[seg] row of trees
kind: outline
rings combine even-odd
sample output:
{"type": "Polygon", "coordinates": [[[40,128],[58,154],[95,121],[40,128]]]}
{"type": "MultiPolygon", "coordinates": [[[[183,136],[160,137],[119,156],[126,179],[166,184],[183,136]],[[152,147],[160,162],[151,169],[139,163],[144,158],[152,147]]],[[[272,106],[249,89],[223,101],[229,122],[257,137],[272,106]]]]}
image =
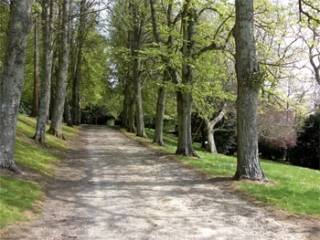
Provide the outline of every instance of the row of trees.
{"type": "MultiPolygon", "coordinates": [[[[81,78],[86,75],[83,74],[85,53],[83,48],[87,40],[101,41],[101,36],[96,36],[95,25],[96,14],[94,8],[95,1],[83,0],[79,1],[63,0],[43,0],[35,1],[29,0],[27,1],[17,1],[1,2],[1,16],[3,25],[7,22],[6,34],[1,40],[5,39],[6,45],[4,59],[1,69],[1,93],[0,97],[1,109],[1,120],[0,127],[1,131],[0,166],[14,171],[18,171],[13,158],[16,126],[18,113],[22,94],[32,96],[32,110],[31,115],[37,118],[37,122],[34,140],[41,144],[45,144],[45,137],[47,133],[47,124],[50,117],[50,127],[48,132],[59,138],[63,138],[62,125],[64,119],[70,125],[80,125],[80,96],[81,78]],[[28,71],[32,71],[33,79],[31,88],[27,81],[27,88],[24,88],[25,75],[28,71]],[[33,62],[28,55],[33,55],[33,62]]],[[[97,49],[101,50],[98,43],[97,49]]],[[[105,58],[103,61],[105,66],[105,58]]]]}
{"type": "Polygon", "coordinates": [[[141,91],[142,86],[141,82],[145,74],[152,74],[158,86],[155,117],[155,129],[154,142],[163,145],[163,123],[165,115],[166,93],[169,88],[176,96],[176,106],[178,133],[178,144],[176,153],[188,156],[198,156],[193,148],[192,127],[192,112],[195,106],[204,119],[207,127],[209,147],[210,151],[216,151],[213,136],[214,127],[223,118],[228,101],[232,101],[235,93],[231,83],[234,73],[229,69],[233,64],[233,56],[235,60],[238,91],[236,91],[237,101],[238,168],[235,175],[236,179],[246,178],[260,180],[265,178],[259,162],[257,126],[257,114],[259,91],[264,79],[256,54],[253,1],[236,1],[235,12],[232,4],[226,2],[214,3],[207,1],[197,1],[187,0],[182,2],[174,1],[128,1],[123,0],[115,3],[112,24],[112,41],[114,45],[115,61],[118,76],[124,86],[124,110],[122,114],[122,123],[130,132],[136,132],[138,136],[144,136],[143,101],[141,91]],[[211,77],[203,66],[208,65],[217,71],[223,69],[221,74],[214,72],[211,77]],[[119,19],[123,19],[123,23],[119,25],[119,19]],[[154,72],[148,71],[151,65],[154,72]],[[196,91],[201,91],[198,97],[196,91]],[[231,22],[235,18],[235,25],[231,22]],[[216,92],[211,90],[215,87],[216,92]]]}
{"type": "MultiPolygon", "coordinates": [[[[267,0],[236,0],[235,4],[229,1],[185,0],[120,0],[114,1],[83,0],[13,1],[1,3],[1,18],[7,22],[7,33],[4,37],[2,31],[0,36],[7,44],[5,49],[0,48],[0,54],[6,51],[1,69],[0,167],[17,171],[13,158],[16,121],[19,107],[31,106],[31,114],[37,118],[37,126],[34,138],[39,143],[45,143],[46,125],[50,119],[49,133],[63,138],[62,121],[70,125],[81,124],[81,110],[85,111],[85,118],[102,116],[104,111],[115,118],[120,117],[122,125],[139,136],[145,137],[145,125],[155,125],[154,143],[164,145],[164,122],[171,119],[177,124],[178,139],[177,154],[189,156],[198,156],[193,148],[194,133],[197,121],[204,125],[207,151],[217,152],[214,135],[218,131],[228,131],[230,127],[223,124],[236,115],[237,155],[238,161],[235,179],[265,180],[259,161],[258,133],[266,135],[270,130],[259,127],[269,116],[265,109],[280,102],[285,106],[286,117],[291,114],[293,103],[289,101],[292,86],[288,87],[288,96],[282,97],[277,88],[279,81],[290,79],[288,72],[298,69],[297,58],[306,52],[315,80],[319,75],[319,37],[318,6],[316,1],[302,0],[294,8],[300,10],[299,30],[293,28],[292,11],[286,7],[282,7],[267,0]],[[296,46],[302,39],[308,50],[296,46]],[[311,35],[303,32],[310,31],[311,35]],[[23,88],[24,77],[26,81],[23,88]]],[[[281,136],[284,142],[292,145],[291,140],[281,136]]],[[[299,11],[293,11],[297,17],[299,11]]]]}

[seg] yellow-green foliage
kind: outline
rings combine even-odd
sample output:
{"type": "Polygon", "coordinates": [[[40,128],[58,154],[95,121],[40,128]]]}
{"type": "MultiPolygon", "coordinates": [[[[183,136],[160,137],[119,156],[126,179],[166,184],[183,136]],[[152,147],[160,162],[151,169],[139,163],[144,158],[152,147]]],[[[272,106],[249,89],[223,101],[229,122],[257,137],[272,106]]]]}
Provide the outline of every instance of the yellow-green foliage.
{"type": "MultiPolygon", "coordinates": [[[[60,159],[61,151],[67,150],[66,141],[47,135],[47,146],[45,147],[36,144],[32,139],[35,129],[36,121],[34,119],[20,114],[17,128],[17,132],[15,154],[15,158],[17,165],[21,168],[28,168],[42,175],[51,176],[54,172],[54,168],[60,159]]],[[[36,201],[40,200],[43,193],[39,183],[24,180],[20,179],[18,180],[13,177],[6,177],[0,176],[0,229],[15,222],[28,219],[27,218],[24,211],[32,210],[36,201]]],[[[64,126],[64,134],[66,138],[70,138],[76,135],[78,130],[64,126]]]]}

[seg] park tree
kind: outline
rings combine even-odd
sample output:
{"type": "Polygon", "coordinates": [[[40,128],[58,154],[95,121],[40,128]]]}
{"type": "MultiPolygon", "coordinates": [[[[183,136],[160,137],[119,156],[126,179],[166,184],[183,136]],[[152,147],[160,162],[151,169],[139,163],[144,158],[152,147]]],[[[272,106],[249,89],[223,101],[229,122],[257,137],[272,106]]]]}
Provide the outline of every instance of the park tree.
{"type": "Polygon", "coordinates": [[[260,164],[258,146],[257,117],[257,112],[259,92],[260,87],[263,76],[257,60],[254,32],[254,11],[253,0],[236,0],[236,19],[234,33],[236,48],[236,71],[238,84],[237,101],[237,133],[238,139],[237,168],[234,178],[239,179],[264,180],[265,177],[260,164]]]}
{"type": "Polygon", "coordinates": [[[45,142],[46,130],[46,126],[48,119],[49,115],[49,111],[51,96],[51,88],[53,56],[53,43],[54,45],[53,36],[53,27],[55,11],[55,5],[54,0],[50,0],[48,1],[44,0],[41,2],[42,6],[42,42],[43,46],[42,57],[42,65],[43,65],[41,77],[40,93],[40,97],[39,112],[37,118],[37,122],[36,131],[34,137],[35,141],[44,144],[45,142]]]}
{"type": "Polygon", "coordinates": [[[20,102],[24,78],[25,51],[27,40],[27,35],[31,26],[31,18],[32,0],[21,1],[17,0],[10,1],[10,16],[8,28],[8,35],[3,71],[0,76],[0,127],[1,131],[0,140],[0,167],[15,171],[18,171],[14,161],[14,151],[16,127],[18,110],[20,102]]]}
{"type": "Polygon", "coordinates": [[[58,75],[57,90],[53,107],[53,112],[51,121],[50,132],[54,135],[60,138],[64,137],[62,136],[62,125],[64,109],[67,91],[68,72],[69,62],[69,51],[70,47],[69,35],[70,24],[69,20],[70,12],[70,4],[69,0],[64,0],[60,8],[62,19],[60,22],[60,32],[61,30],[60,38],[59,57],[58,75]]]}

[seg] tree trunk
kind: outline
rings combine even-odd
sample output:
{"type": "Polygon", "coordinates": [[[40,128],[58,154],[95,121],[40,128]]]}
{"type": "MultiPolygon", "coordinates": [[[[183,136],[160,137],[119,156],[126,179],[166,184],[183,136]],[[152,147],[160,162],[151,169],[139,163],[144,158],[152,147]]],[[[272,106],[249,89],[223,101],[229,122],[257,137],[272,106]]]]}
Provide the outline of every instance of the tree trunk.
{"type": "Polygon", "coordinates": [[[235,179],[265,180],[265,177],[260,165],[258,148],[257,119],[257,111],[259,90],[259,86],[262,78],[260,73],[256,55],[256,51],[254,35],[254,15],[253,0],[236,0],[236,22],[235,27],[236,57],[236,70],[238,85],[237,112],[237,131],[238,139],[237,170],[235,174],[235,179]]]}
{"type": "Polygon", "coordinates": [[[208,130],[207,131],[208,134],[207,139],[208,137],[207,151],[209,151],[211,153],[217,153],[217,150],[214,137],[214,131],[212,127],[210,126],[208,126],[208,130]]]}
{"type": "Polygon", "coordinates": [[[60,56],[58,73],[58,77],[57,90],[55,98],[55,103],[53,109],[53,113],[51,122],[50,133],[60,138],[64,137],[63,136],[62,129],[62,125],[64,109],[65,102],[67,91],[67,87],[69,59],[69,38],[68,40],[69,32],[69,25],[68,21],[69,15],[69,6],[70,8],[69,0],[64,0],[62,7],[62,23],[61,25],[62,35],[60,52],[59,56],[60,56]]]}
{"type": "Polygon", "coordinates": [[[144,137],[146,136],[145,132],[144,119],[143,105],[142,94],[141,77],[139,75],[141,74],[138,72],[140,69],[140,65],[138,57],[138,55],[134,60],[133,68],[134,74],[133,74],[135,86],[135,91],[136,115],[136,132],[137,136],[144,137]]]}
{"type": "Polygon", "coordinates": [[[211,153],[217,153],[217,149],[215,143],[214,135],[215,131],[215,126],[224,118],[226,105],[225,103],[222,109],[217,116],[212,119],[213,120],[205,119],[205,121],[207,130],[208,140],[207,151],[209,151],[211,153]]]}
{"type": "Polygon", "coordinates": [[[191,93],[187,93],[177,92],[177,101],[178,123],[178,144],[176,152],[176,154],[180,155],[189,156],[197,156],[194,150],[193,149],[192,142],[191,121],[191,120],[192,98],[191,93]]]}
{"type": "Polygon", "coordinates": [[[163,130],[165,110],[165,106],[166,94],[165,89],[162,85],[158,90],[158,95],[156,112],[155,125],[155,132],[153,142],[156,143],[161,146],[164,145],[163,136],[163,130]]]}
{"type": "Polygon", "coordinates": [[[70,104],[68,98],[67,96],[64,110],[64,117],[66,123],[68,124],[66,125],[72,127],[73,126],[72,119],[71,109],[70,104]]]}
{"type": "Polygon", "coordinates": [[[23,1],[19,0],[12,0],[10,3],[10,17],[8,29],[8,38],[4,62],[3,73],[0,79],[0,157],[0,167],[14,171],[18,171],[14,161],[14,151],[16,128],[17,118],[23,85],[24,76],[25,54],[25,50],[27,42],[27,35],[30,29],[31,23],[31,12],[32,0],[27,0],[23,1]]]}
{"type": "Polygon", "coordinates": [[[33,94],[33,98],[32,111],[31,116],[34,117],[38,116],[39,106],[39,101],[40,83],[40,65],[39,67],[40,61],[40,52],[39,37],[39,33],[38,26],[39,28],[38,20],[38,16],[35,16],[34,21],[34,79],[33,94]]]}
{"type": "Polygon", "coordinates": [[[81,117],[80,96],[81,72],[81,67],[83,59],[83,55],[82,53],[83,49],[83,45],[86,37],[86,23],[87,19],[86,14],[87,9],[86,4],[87,4],[87,0],[81,0],[80,5],[80,16],[78,29],[77,44],[76,59],[74,69],[73,79],[72,94],[72,114],[73,124],[78,126],[81,122],[81,117]]]}
{"type": "Polygon", "coordinates": [[[51,88],[52,67],[53,61],[53,46],[52,35],[53,25],[52,27],[53,19],[53,0],[47,1],[43,0],[42,5],[43,13],[42,11],[43,29],[43,66],[44,64],[41,83],[40,96],[40,101],[39,112],[37,120],[36,132],[34,137],[35,141],[44,144],[45,142],[46,129],[46,125],[48,118],[49,110],[50,106],[51,88]]]}
{"type": "Polygon", "coordinates": [[[135,112],[135,108],[136,108],[134,92],[131,90],[130,89],[129,99],[130,99],[129,103],[128,116],[128,124],[127,129],[128,131],[133,133],[136,132],[136,121],[135,116],[136,118],[135,112]]]}
{"type": "Polygon", "coordinates": [[[128,78],[126,78],[125,81],[125,87],[123,92],[124,98],[123,103],[123,107],[121,115],[121,123],[122,127],[128,128],[129,124],[128,125],[129,112],[130,96],[128,78]]]}
{"type": "Polygon", "coordinates": [[[177,102],[178,124],[178,144],[176,154],[188,156],[198,156],[193,149],[192,142],[191,120],[192,106],[193,101],[192,98],[192,92],[193,72],[192,67],[190,64],[190,59],[192,59],[194,44],[193,38],[195,31],[195,9],[191,5],[191,1],[186,1],[184,4],[184,16],[182,16],[182,24],[183,40],[182,53],[183,57],[182,70],[182,82],[185,88],[177,92],[177,102]]]}
{"type": "MultiPolygon", "coordinates": [[[[131,70],[132,76],[132,80],[135,92],[134,100],[135,104],[136,133],[138,135],[136,136],[145,137],[144,116],[143,107],[142,90],[142,86],[140,72],[140,58],[139,53],[141,42],[143,23],[144,18],[143,13],[139,12],[139,6],[135,3],[130,3],[129,8],[133,23],[132,25],[132,29],[129,34],[130,42],[130,48],[132,65],[131,70]]],[[[130,109],[131,112],[134,109],[130,109]]]]}

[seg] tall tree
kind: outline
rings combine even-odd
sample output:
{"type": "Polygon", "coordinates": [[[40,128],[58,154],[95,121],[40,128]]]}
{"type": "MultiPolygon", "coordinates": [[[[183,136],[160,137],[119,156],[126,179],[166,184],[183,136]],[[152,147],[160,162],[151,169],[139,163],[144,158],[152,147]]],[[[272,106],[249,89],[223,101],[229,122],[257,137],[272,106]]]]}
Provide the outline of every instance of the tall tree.
{"type": "Polygon", "coordinates": [[[61,13],[62,19],[60,28],[62,32],[61,35],[61,43],[59,55],[59,63],[58,74],[57,91],[55,97],[55,101],[54,103],[50,129],[50,133],[60,138],[64,137],[62,136],[62,125],[64,109],[67,91],[68,72],[69,60],[69,12],[70,4],[69,0],[64,0],[62,3],[62,9],[61,7],[62,15],[61,13]]]}
{"type": "Polygon", "coordinates": [[[177,91],[177,102],[178,124],[178,144],[176,154],[179,154],[189,156],[195,156],[196,154],[193,148],[192,143],[191,119],[192,105],[192,92],[193,74],[192,61],[194,53],[194,43],[195,26],[197,15],[194,5],[191,0],[186,0],[184,3],[182,13],[182,20],[181,25],[183,38],[182,55],[182,80],[183,88],[177,91]]]}
{"type": "Polygon", "coordinates": [[[238,140],[237,169],[235,175],[235,179],[265,180],[264,174],[260,165],[258,147],[257,114],[258,101],[260,85],[263,77],[260,71],[256,55],[256,50],[254,32],[254,11],[253,0],[236,0],[236,20],[234,34],[236,45],[236,71],[238,84],[237,99],[237,134],[238,140]]]}
{"type": "Polygon", "coordinates": [[[32,117],[36,117],[38,115],[39,107],[39,102],[40,82],[40,53],[39,24],[39,17],[37,13],[34,17],[33,32],[34,30],[33,42],[34,60],[33,58],[34,68],[34,75],[33,94],[32,112],[31,115],[32,117]]]}
{"type": "Polygon", "coordinates": [[[40,100],[39,113],[37,119],[36,133],[34,137],[35,141],[41,143],[45,143],[46,125],[48,120],[49,108],[50,106],[51,88],[52,66],[53,62],[53,12],[54,4],[53,0],[42,0],[42,19],[43,45],[42,62],[43,66],[41,83],[40,96],[40,100]]]}
{"type": "Polygon", "coordinates": [[[21,96],[22,89],[23,85],[24,75],[25,50],[27,41],[27,35],[30,29],[31,23],[31,9],[33,1],[29,0],[22,1],[20,0],[12,0],[10,3],[10,17],[8,29],[8,36],[3,72],[0,81],[0,130],[1,128],[0,137],[0,168],[5,168],[10,170],[17,171],[13,156],[14,152],[15,138],[17,117],[21,96]]]}
{"type": "Polygon", "coordinates": [[[80,95],[80,89],[82,72],[81,71],[81,66],[83,62],[83,47],[85,40],[86,36],[87,16],[87,12],[89,7],[88,4],[89,4],[87,0],[81,0],[80,5],[79,19],[77,35],[76,44],[74,66],[73,72],[72,93],[72,120],[74,125],[79,125],[81,122],[81,118],[80,95]]]}
{"type": "Polygon", "coordinates": [[[135,106],[136,132],[137,136],[143,137],[145,136],[144,115],[143,109],[142,90],[141,67],[140,51],[142,43],[142,37],[145,18],[143,9],[141,9],[140,2],[133,1],[129,3],[129,7],[130,15],[132,20],[132,24],[130,33],[129,38],[130,36],[130,46],[131,58],[132,64],[130,69],[131,71],[131,76],[134,90],[135,98],[134,100],[135,106]]]}
{"type": "Polygon", "coordinates": [[[156,105],[155,128],[154,139],[152,140],[156,143],[160,145],[164,145],[163,135],[164,121],[166,98],[166,91],[165,86],[166,82],[170,80],[175,83],[177,83],[176,71],[170,64],[170,55],[172,52],[173,42],[173,38],[172,34],[174,25],[172,18],[173,4],[173,0],[168,1],[166,9],[166,25],[168,29],[168,36],[166,41],[162,40],[159,29],[158,14],[157,15],[156,5],[157,1],[153,0],[149,0],[152,24],[154,40],[160,46],[164,44],[166,48],[166,54],[161,54],[161,59],[164,65],[163,75],[162,79],[162,83],[158,90],[157,101],[156,105]]]}

